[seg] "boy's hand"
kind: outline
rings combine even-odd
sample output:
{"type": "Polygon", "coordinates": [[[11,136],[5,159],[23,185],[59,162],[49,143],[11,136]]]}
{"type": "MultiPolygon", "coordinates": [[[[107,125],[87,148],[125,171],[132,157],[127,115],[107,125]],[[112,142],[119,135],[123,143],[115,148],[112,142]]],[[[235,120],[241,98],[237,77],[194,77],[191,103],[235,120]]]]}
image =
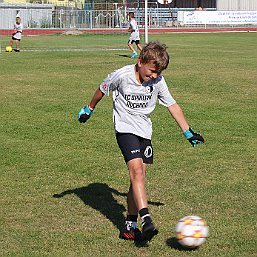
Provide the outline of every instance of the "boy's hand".
{"type": "Polygon", "coordinates": [[[196,133],[190,128],[187,131],[183,132],[184,135],[194,148],[197,144],[204,143],[204,139],[200,134],[196,133]]]}
{"type": "Polygon", "coordinates": [[[90,117],[94,112],[94,109],[93,109],[88,105],[84,107],[79,111],[78,115],[78,119],[80,123],[85,123],[90,117]]]}

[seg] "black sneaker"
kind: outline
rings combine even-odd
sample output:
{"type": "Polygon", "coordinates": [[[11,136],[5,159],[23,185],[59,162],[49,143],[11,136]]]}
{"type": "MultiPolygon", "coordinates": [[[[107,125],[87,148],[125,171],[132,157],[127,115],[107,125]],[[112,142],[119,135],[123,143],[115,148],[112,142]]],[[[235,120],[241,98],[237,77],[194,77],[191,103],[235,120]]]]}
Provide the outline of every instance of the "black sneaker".
{"type": "Polygon", "coordinates": [[[153,222],[144,222],[142,225],[142,232],[141,237],[143,242],[150,242],[153,237],[158,234],[158,230],[156,229],[152,223],[153,222]]]}
{"type": "Polygon", "coordinates": [[[12,49],[16,52],[20,52],[20,50],[18,49],[12,49]]]}
{"type": "Polygon", "coordinates": [[[134,228],[127,225],[125,225],[123,229],[120,232],[119,238],[126,240],[140,240],[141,238],[141,232],[138,228],[134,228]]]}

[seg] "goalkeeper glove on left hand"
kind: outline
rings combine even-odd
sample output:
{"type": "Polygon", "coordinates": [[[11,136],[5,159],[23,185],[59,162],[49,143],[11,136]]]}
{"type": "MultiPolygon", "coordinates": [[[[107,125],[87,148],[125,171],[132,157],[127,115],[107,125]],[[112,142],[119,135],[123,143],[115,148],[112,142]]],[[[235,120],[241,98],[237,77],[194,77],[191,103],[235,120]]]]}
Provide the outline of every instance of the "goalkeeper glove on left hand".
{"type": "Polygon", "coordinates": [[[184,135],[194,148],[197,144],[204,143],[204,139],[200,134],[196,133],[190,128],[187,131],[183,132],[184,135]]]}
{"type": "Polygon", "coordinates": [[[90,117],[94,112],[94,109],[93,109],[88,105],[84,107],[79,111],[78,115],[78,119],[80,123],[85,123],[90,117]]]}

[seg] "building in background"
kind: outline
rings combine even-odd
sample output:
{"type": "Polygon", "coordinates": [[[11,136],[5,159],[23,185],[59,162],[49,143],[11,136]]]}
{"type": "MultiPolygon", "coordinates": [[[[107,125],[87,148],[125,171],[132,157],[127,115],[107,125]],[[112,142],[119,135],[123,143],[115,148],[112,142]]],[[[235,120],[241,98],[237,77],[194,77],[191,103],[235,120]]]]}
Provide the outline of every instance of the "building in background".
{"type": "Polygon", "coordinates": [[[15,22],[16,17],[19,16],[22,18],[22,23],[25,29],[26,28],[50,28],[52,25],[52,19],[53,5],[51,4],[26,4],[22,3],[18,4],[0,3],[0,28],[3,29],[12,29],[15,22]]]}
{"type": "MultiPolygon", "coordinates": [[[[17,13],[21,15],[24,28],[56,28],[65,29],[122,28],[127,28],[127,14],[130,10],[134,12],[140,28],[145,26],[144,12],[145,4],[145,0],[111,0],[109,1],[101,0],[15,0],[0,0],[0,29],[11,29],[17,13]],[[6,3],[6,1],[12,1],[13,3],[6,3]]],[[[225,22],[231,26],[247,24],[252,26],[256,26],[257,0],[174,0],[169,4],[161,4],[154,0],[148,0],[148,25],[153,28],[170,27],[178,27],[186,25],[203,25],[207,26],[207,19],[214,15],[215,26],[225,22]],[[232,11],[231,16],[233,21],[228,21],[228,17],[226,21],[220,21],[221,16],[220,13],[225,13],[222,17],[227,15],[225,11],[232,11]],[[239,13],[233,11],[243,11],[245,15],[241,17],[239,13]],[[248,20],[242,20],[245,16],[248,20]],[[183,15],[187,15],[186,19],[183,15]]]]}
{"type": "MultiPolygon", "coordinates": [[[[129,8],[144,8],[145,0],[82,0],[0,0],[0,2],[6,3],[17,4],[51,4],[55,6],[62,6],[90,10],[95,9],[100,10],[106,10],[115,9],[115,5],[123,5],[129,8]]],[[[191,8],[195,9],[199,8],[206,9],[227,10],[240,11],[246,10],[247,11],[257,10],[257,0],[173,0],[171,4],[163,5],[158,4],[157,0],[148,0],[148,6],[151,8],[156,8],[160,7],[167,8],[180,8],[178,9],[187,8],[191,8]]]]}
{"type": "Polygon", "coordinates": [[[217,2],[217,10],[223,10],[240,11],[256,11],[257,9],[257,0],[216,0],[217,2]]]}
{"type": "Polygon", "coordinates": [[[63,6],[83,9],[85,0],[3,0],[3,3],[10,4],[51,4],[55,6],[63,6]]]}
{"type": "MultiPolygon", "coordinates": [[[[164,8],[190,8],[195,9],[200,7],[205,8],[216,8],[216,0],[174,0],[169,4],[163,4],[165,5],[158,4],[157,0],[148,0],[148,7],[151,8],[163,7],[164,8]]],[[[145,1],[143,0],[126,0],[125,2],[127,7],[130,8],[144,8],[144,5],[145,1]]]]}

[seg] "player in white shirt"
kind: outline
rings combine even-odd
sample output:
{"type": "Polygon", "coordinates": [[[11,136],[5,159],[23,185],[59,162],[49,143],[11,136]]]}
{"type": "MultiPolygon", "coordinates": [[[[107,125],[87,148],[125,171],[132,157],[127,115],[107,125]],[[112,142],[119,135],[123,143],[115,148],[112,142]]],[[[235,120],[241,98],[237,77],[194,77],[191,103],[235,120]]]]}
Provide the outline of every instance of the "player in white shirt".
{"type": "Polygon", "coordinates": [[[21,18],[20,17],[16,17],[16,23],[14,25],[14,32],[12,33],[12,37],[10,41],[10,45],[12,48],[13,42],[14,41],[15,41],[16,49],[13,49],[15,50],[13,51],[20,52],[19,47],[19,43],[21,39],[22,35],[23,26],[21,22],[21,18]]]}
{"type": "Polygon", "coordinates": [[[141,47],[140,42],[139,29],[137,23],[134,16],[134,12],[129,12],[128,16],[129,18],[129,27],[128,32],[130,32],[130,38],[129,36],[128,46],[131,50],[134,53],[131,56],[132,59],[138,56],[137,52],[136,51],[133,46],[133,43],[135,43],[137,47],[141,52],[142,48],[142,45],[141,47]]]}
{"type": "Polygon", "coordinates": [[[120,231],[120,238],[127,239],[139,240],[144,243],[149,242],[153,236],[157,235],[158,231],[153,224],[148,208],[145,186],[146,165],[153,163],[153,150],[151,141],[152,133],[152,124],[150,119],[150,115],[154,110],[157,101],[166,107],[173,117],[190,143],[194,146],[205,141],[201,135],[194,132],[189,126],[180,107],[171,95],[164,78],[160,73],[167,68],[169,61],[169,56],[166,49],[166,46],[157,42],[151,42],[144,47],[141,52],[136,65],[129,65],[117,70],[112,73],[104,80],[96,91],[90,103],[86,106],[82,108],[78,114],[78,120],[82,123],[86,122],[92,115],[97,104],[105,94],[107,97],[112,90],[113,104],[113,116],[114,126],[117,142],[123,155],[129,171],[130,179],[130,187],[127,197],[128,209],[127,216],[124,228],[120,231]],[[142,234],[137,227],[138,214],[140,215],[142,223],[142,234]]]}

